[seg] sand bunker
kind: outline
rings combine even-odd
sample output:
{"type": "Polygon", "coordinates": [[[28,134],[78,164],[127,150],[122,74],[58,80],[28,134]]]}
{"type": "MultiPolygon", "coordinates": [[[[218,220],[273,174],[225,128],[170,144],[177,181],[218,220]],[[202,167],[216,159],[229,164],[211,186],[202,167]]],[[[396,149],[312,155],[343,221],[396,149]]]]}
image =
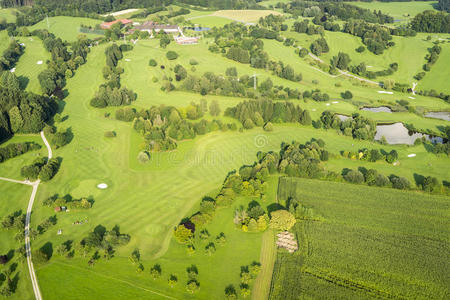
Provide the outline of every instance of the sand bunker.
{"type": "Polygon", "coordinates": [[[334,104],[338,104],[340,102],[336,101],[331,102],[334,104]]]}
{"type": "Polygon", "coordinates": [[[39,65],[42,65],[44,63],[42,62],[44,61],[41,60],[37,61],[38,66],[39,65]]]}
{"type": "Polygon", "coordinates": [[[330,103],[326,103],[326,106],[330,106],[330,103]]]}
{"type": "Polygon", "coordinates": [[[125,59],[126,63],[127,62],[131,61],[131,59],[125,59]]]}
{"type": "Polygon", "coordinates": [[[417,155],[415,154],[409,154],[408,157],[415,157],[417,155]]]}
{"type": "Polygon", "coordinates": [[[14,68],[11,69],[10,72],[14,73],[16,70],[15,66],[14,68]]]}
{"type": "Polygon", "coordinates": [[[383,94],[393,94],[393,92],[383,91],[378,91],[378,93],[383,94]]]}
{"type": "Polygon", "coordinates": [[[97,185],[97,188],[101,189],[105,189],[109,186],[105,183],[101,183],[97,185]]]}
{"type": "Polygon", "coordinates": [[[415,99],[416,98],[410,96],[407,98],[411,99],[415,99]]]}

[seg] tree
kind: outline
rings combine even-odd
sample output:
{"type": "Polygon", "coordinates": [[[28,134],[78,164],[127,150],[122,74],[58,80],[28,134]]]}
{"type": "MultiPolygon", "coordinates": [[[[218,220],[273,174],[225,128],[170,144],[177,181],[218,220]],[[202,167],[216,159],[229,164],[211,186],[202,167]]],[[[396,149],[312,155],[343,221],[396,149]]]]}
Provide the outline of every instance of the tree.
{"type": "Polygon", "coordinates": [[[134,264],[138,263],[139,261],[140,263],[140,252],[138,248],[135,248],[129,257],[129,260],[134,264]]]}
{"type": "Polygon", "coordinates": [[[177,284],[178,280],[177,276],[176,276],[173,274],[172,273],[169,277],[168,282],[169,286],[173,287],[174,286],[177,284]]]}
{"type": "Polygon", "coordinates": [[[190,280],[187,284],[186,288],[188,292],[192,293],[192,294],[198,291],[200,287],[200,285],[198,281],[196,280],[190,280]]]}
{"type": "Polygon", "coordinates": [[[278,210],[271,213],[271,217],[269,225],[271,228],[279,230],[289,230],[296,222],[296,220],[294,216],[286,210],[278,210]]]}
{"type": "Polygon", "coordinates": [[[157,63],[155,59],[150,59],[149,62],[149,66],[153,67],[157,66],[157,63]]]}
{"type": "Polygon", "coordinates": [[[170,60],[174,60],[178,58],[178,54],[174,51],[168,51],[166,54],[167,59],[170,60]]]}
{"type": "Polygon", "coordinates": [[[210,111],[211,116],[217,116],[219,115],[221,111],[220,106],[217,100],[214,99],[211,103],[210,101],[209,109],[209,113],[210,111]]]}
{"type": "Polygon", "coordinates": [[[353,183],[360,184],[364,182],[364,176],[360,171],[356,170],[351,170],[344,175],[344,179],[349,182],[353,183]]]}
{"type": "Polygon", "coordinates": [[[240,291],[241,295],[244,299],[248,297],[249,295],[250,297],[251,291],[248,285],[246,284],[241,284],[240,287],[240,291]]]}
{"type": "Polygon", "coordinates": [[[225,295],[226,299],[236,299],[237,297],[236,289],[235,289],[233,285],[229,284],[231,285],[228,285],[225,289],[225,295]]]}
{"type": "Polygon", "coordinates": [[[191,240],[193,236],[193,232],[190,229],[186,228],[184,224],[179,224],[174,231],[174,235],[176,239],[178,242],[183,244],[187,243],[191,240]]]}
{"type": "Polygon", "coordinates": [[[353,95],[352,95],[351,91],[348,90],[343,93],[341,93],[341,97],[344,99],[352,99],[353,95]]]}
{"type": "Polygon", "coordinates": [[[267,122],[263,127],[264,131],[268,131],[269,132],[273,131],[274,127],[273,129],[273,124],[271,122],[267,122]]]}

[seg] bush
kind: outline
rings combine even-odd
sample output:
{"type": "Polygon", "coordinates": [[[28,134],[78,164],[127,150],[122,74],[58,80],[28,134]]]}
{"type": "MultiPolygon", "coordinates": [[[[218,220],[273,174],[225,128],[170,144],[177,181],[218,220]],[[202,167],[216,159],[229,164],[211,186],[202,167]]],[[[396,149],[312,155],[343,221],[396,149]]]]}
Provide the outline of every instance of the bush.
{"type": "Polygon", "coordinates": [[[309,52],[308,51],[306,48],[302,48],[301,50],[300,48],[299,55],[301,58],[302,58],[306,56],[306,54],[307,56],[309,52]]]}
{"type": "Polygon", "coordinates": [[[172,51],[168,51],[166,54],[167,59],[170,60],[174,60],[178,58],[178,54],[176,52],[172,51]]]}
{"type": "Polygon", "coordinates": [[[294,216],[286,210],[278,210],[271,213],[271,217],[270,222],[269,224],[271,228],[279,230],[289,230],[296,222],[296,220],[294,216]]]}
{"type": "Polygon", "coordinates": [[[116,137],[116,133],[113,131],[106,131],[104,134],[105,137],[109,138],[116,137]]]}
{"type": "Polygon", "coordinates": [[[138,154],[137,158],[140,163],[145,163],[149,161],[150,160],[150,156],[148,152],[146,151],[142,151],[138,154]]]}
{"type": "Polygon", "coordinates": [[[364,182],[364,175],[359,171],[355,170],[351,170],[346,174],[344,175],[344,179],[349,182],[353,183],[360,184],[364,182]]]}
{"type": "Polygon", "coordinates": [[[198,65],[198,61],[192,58],[191,60],[190,58],[189,64],[193,66],[196,65],[198,65]]]}
{"type": "Polygon", "coordinates": [[[352,99],[353,95],[352,95],[351,91],[347,91],[349,90],[345,91],[344,93],[341,93],[341,97],[344,99],[352,99]]]}
{"type": "Polygon", "coordinates": [[[365,47],[364,46],[360,46],[354,50],[357,51],[355,52],[361,53],[365,51],[365,47]]]}
{"type": "Polygon", "coordinates": [[[405,189],[410,189],[411,185],[411,184],[408,179],[407,179],[403,177],[391,176],[390,180],[392,183],[393,188],[407,190],[405,189]]]}
{"type": "Polygon", "coordinates": [[[273,131],[273,124],[271,122],[267,122],[263,127],[264,131],[273,131]]]}
{"type": "Polygon", "coordinates": [[[150,59],[149,62],[149,66],[153,67],[157,66],[157,64],[156,60],[152,59],[150,59]]]}

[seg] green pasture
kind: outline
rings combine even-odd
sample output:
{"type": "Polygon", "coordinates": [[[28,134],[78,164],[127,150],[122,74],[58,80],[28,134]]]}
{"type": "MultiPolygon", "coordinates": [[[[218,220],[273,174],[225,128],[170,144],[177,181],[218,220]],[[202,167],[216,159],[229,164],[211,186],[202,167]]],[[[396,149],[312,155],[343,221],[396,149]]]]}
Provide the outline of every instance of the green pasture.
{"type": "Polygon", "coordinates": [[[188,20],[192,23],[204,27],[221,27],[225,25],[233,22],[233,20],[217,16],[213,16],[210,14],[206,14],[208,15],[193,16],[195,17],[185,18],[188,20]]]}
{"type": "Polygon", "coordinates": [[[353,2],[348,2],[348,4],[354,5],[363,8],[371,10],[371,11],[376,10],[376,11],[381,10],[382,12],[391,16],[395,19],[394,24],[404,24],[411,20],[416,15],[426,10],[435,10],[435,5],[437,5],[437,1],[411,1],[407,3],[401,2],[382,2],[378,1],[368,2],[357,1],[353,2]]]}
{"type": "MultiPolygon", "coordinates": [[[[33,291],[26,261],[23,261],[19,259],[17,254],[9,253],[11,250],[15,250],[21,246],[21,243],[17,242],[14,237],[17,232],[15,229],[8,230],[0,229],[0,254],[4,255],[8,254],[12,256],[7,264],[2,266],[2,270],[15,266],[15,270],[12,274],[11,278],[13,282],[17,282],[16,292],[6,299],[33,299],[33,291]]],[[[14,183],[4,181],[0,181],[0,218],[17,211],[25,213],[32,190],[30,186],[14,183]]],[[[0,171],[6,166],[0,163],[0,171]]],[[[0,283],[5,284],[1,278],[0,283]]],[[[5,299],[2,295],[2,299],[5,299]]]]}
{"type": "Polygon", "coordinates": [[[450,84],[447,82],[450,77],[450,70],[448,66],[450,65],[450,44],[446,43],[441,44],[442,50],[436,63],[431,67],[431,71],[427,72],[425,76],[419,83],[417,88],[427,90],[433,89],[439,92],[450,93],[450,84]]]}
{"type": "Polygon", "coordinates": [[[47,69],[47,65],[46,63],[51,57],[50,53],[46,51],[43,45],[42,40],[37,37],[22,37],[18,39],[20,42],[25,44],[25,49],[24,53],[20,58],[16,65],[16,69],[15,74],[19,79],[23,88],[25,87],[27,91],[33,92],[38,94],[42,93],[38,78],[39,73],[47,69]],[[38,61],[42,61],[42,64],[38,64],[37,65],[38,61]]]}
{"type": "Polygon", "coordinates": [[[16,14],[16,9],[14,8],[0,8],[0,21],[3,20],[4,20],[9,23],[15,22],[16,18],[15,12],[16,14]]]}
{"type": "Polygon", "coordinates": [[[443,254],[447,251],[449,240],[449,198],[394,190],[331,182],[324,182],[305,179],[286,178],[280,181],[278,199],[283,206],[288,197],[296,197],[311,214],[315,220],[300,221],[294,228],[301,249],[293,255],[279,250],[272,282],[271,299],[288,299],[294,295],[306,298],[344,298],[348,299],[375,298],[421,298],[432,299],[445,298],[449,291],[447,271],[450,264],[443,254]]]}
{"type": "Polygon", "coordinates": [[[88,18],[76,17],[57,16],[48,18],[48,25],[47,22],[47,18],[34,25],[27,28],[31,31],[37,29],[47,29],[58,37],[69,42],[77,40],[78,35],[83,34],[91,38],[99,37],[99,35],[91,33],[85,34],[79,32],[80,25],[93,26],[102,23],[102,21],[88,18]]]}
{"type": "Polygon", "coordinates": [[[6,50],[9,45],[10,41],[10,37],[8,35],[6,30],[2,30],[1,32],[0,30],[0,53],[2,54],[4,50],[6,50]]]}

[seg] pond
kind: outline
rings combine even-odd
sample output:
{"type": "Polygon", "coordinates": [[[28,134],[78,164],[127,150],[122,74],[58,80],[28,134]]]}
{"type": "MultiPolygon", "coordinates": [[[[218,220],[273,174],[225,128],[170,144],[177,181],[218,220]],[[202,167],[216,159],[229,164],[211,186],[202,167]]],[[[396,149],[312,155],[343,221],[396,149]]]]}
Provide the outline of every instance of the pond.
{"type": "Polygon", "coordinates": [[[433,143],[442,143],[445,141],[440,137],[436,137],[421,133],[415,132],[411,132],[400,122],[392,124],[383,124],[377,125],[377,129],[376,134],[374,140],[381,140],[382,136],[384,136],[389,144],[404,144],[413,145],[416,139],[424,137],[433,143]]]}
{"type": "Polygon", "coordinates": [[[426,117],[438,119],[447,120],[445,121],[450,121],[450,112],[429,112],[425,114],[425,118],[426,117]]]}
{"type": "Polygon", "coordinates": [[[340,120],[341,121],[343,122],[347,120],[347,119],[351,119],[353,117],[349,116],[340,114],[335,114],[340,120]]]}
{"type": "Polygon", "coordinates": [[[363,107],[359,110],[367,111],[376,112],[376,113],[381,112],[393,113],[390,107],[385,106],[381,106],[379,107],[363,107]]]}

